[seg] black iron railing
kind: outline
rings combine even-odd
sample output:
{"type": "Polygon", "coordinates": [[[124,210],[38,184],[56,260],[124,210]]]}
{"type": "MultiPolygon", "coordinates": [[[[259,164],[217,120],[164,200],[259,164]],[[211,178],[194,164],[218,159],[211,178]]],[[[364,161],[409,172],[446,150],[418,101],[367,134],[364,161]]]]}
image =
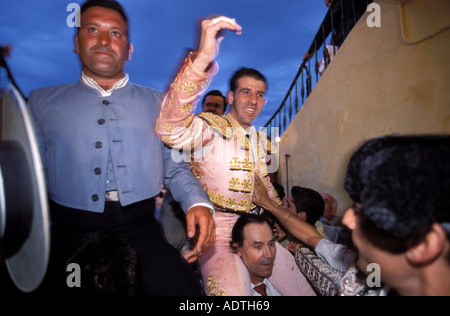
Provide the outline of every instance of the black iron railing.
{"type": "Polygon", "coordinates": [[[368,5],[374,0],[334,0],[331,5],[308,51],[305,55],[297,73],[287,93],[280,106],[265,126],[267,128],[270,134],[273,128],[278,128],[279,135],[283,134],[309,96],[322,75],[329,65],[352,29],[367,9],[368,5]],[[319,53],[323,57],[319,60],[319,53]],[[314,76],[313,73],[312,67],[314,67],[314,76]]]}

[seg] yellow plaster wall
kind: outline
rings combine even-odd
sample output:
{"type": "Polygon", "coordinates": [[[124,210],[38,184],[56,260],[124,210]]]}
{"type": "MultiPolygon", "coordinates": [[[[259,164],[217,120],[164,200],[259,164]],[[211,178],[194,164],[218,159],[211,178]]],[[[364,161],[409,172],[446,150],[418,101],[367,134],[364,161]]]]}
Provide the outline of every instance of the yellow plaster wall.
{"type": "Polygon", "coordinates": [[[320,192],[328,192],[337,197],[339,204],[339,214],[343,213],[351,202],[343,186],[347,163],[352,153],[367,139],[389,134],[417,134],[450,133],[450,0],[380,0],[374,2],[379,4],[381,9],[381,28],[369,28],[366,22],[369,13],[363,16],[352,32],[308,99],[282,137],[280,145],[280,157],[279,182],[286,186],[285,154],[289,154],[289,186],[299,185],[313,188],[320,192]]]}

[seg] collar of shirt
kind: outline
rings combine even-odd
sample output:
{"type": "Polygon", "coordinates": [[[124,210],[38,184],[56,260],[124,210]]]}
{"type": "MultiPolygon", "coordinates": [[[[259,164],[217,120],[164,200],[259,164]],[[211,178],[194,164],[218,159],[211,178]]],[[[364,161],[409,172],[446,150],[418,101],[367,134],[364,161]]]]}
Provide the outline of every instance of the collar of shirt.
{"type": "Polygon", "coordinates": [[[116,82],[110,90],[106,91],[101,87],[98,84],[95,80],[89,77],[83,72],[82,71],[81,78],[81,82],[87,86],[94,89],[98,91],[102,97],[107,97],[111,96],[112,92],[127,85],[129,81],[129,75],[125,73],[125,77],[116,82]]]}

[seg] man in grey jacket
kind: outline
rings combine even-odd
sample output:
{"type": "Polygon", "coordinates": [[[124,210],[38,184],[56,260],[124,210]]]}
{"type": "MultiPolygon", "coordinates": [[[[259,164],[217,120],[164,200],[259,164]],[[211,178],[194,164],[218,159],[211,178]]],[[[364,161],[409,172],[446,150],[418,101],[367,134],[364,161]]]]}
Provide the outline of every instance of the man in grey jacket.
{"type": "Polygon", "coordinates": [[[210,246],[215,238],[214,222],[211,213],[212,207],[204,190],[192,174],[188,165],[173,162],[169,152],[153,132],[164,93],[130,83],[128,75],[124,71],[125,62],[130,59],[133,49],[128,39],[128,19],[123,9],[116,1],[90,0],[81,7],[81,26],[78,30],[75,42],[83,70],[80,82],[36,90],[31,95],[29,105],[34,121],[46,172],[51,208],[52,230],[52,251],[49,272],[50,279],[56,279],[60,288],[67,288],[65,279],[56,277],[66,269],[66,261],[90,233],[100,231],[111,233],[126,239],[136,250],[138,262],[137,274],[138,294],[149,295],[200,295],[200,286],[190,269],[177,252],[168,245],[154,217],[154,200],[165,184],[187,213],[188,238],[199,237],[193,252],[198,256],[210,246]]]}

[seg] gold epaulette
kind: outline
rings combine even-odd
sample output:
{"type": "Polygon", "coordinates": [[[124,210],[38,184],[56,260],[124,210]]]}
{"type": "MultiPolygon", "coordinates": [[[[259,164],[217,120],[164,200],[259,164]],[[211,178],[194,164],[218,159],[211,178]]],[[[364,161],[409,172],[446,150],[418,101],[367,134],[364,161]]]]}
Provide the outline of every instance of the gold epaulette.
{"type": "Polygon", "coordinates": [[[213,129],[227,139],[232,137],[233,135],[232,131],[232,127],[231,125],[226,118],[222,116],[204,112],[197,115],[199,117],[209,124],[213,129]]]}

